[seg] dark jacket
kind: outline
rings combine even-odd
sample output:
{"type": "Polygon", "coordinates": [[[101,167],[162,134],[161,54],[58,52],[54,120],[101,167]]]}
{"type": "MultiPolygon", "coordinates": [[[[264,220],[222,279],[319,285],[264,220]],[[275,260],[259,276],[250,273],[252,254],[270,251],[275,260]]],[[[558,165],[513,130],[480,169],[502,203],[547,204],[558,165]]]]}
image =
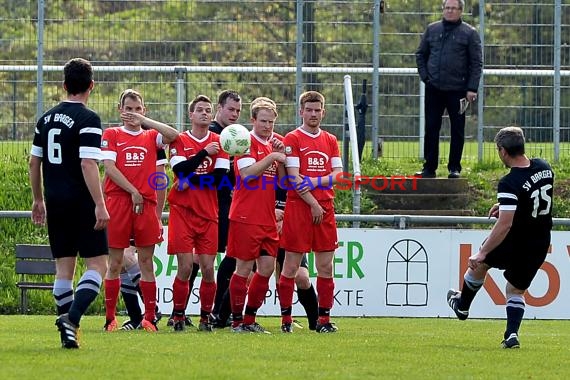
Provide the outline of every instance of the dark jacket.
{"type": "Polygon", "coordinates": [[[480,38],[476,29],[460,20],[456,23],[440,20],[429,25],[423,35],[419,46],[416,52],[416,60],[419,74],[422,81],[426,84],[444,91],[470,91],[477,92],[482,71],[483,62],[480,38]]]}

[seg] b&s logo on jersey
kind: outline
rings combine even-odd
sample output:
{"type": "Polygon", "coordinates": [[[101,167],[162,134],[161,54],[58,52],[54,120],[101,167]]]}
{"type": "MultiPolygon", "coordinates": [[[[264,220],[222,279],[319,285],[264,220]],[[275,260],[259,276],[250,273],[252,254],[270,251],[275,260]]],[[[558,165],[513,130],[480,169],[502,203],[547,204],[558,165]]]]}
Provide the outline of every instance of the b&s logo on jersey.
{"type": "Polygon", "coordinates": [[[135,146],[125,148],[123,152],[125,155],[125,167],[137,167],[141,166],[144,160],[147,153],[147,149],[143,147],[135,146]]]}
{"type": "Polygon", "coordinates": [[[311,151],[304,156],[307,161],[307,172],[326,172],[326,165],[329,161],[329,156],[324,153],[316,151],[311,151]]]}
{"type": "Polygon", "coordinates": [[[213,164],[212,158],[210,156],[206,156],[199,166],[198,167],[195,172],[195,174],[199,175],[208,173],[208,170],[213,164]]]}
{"type": "Polygon", "coordinates": [[[277,175],[277,166],[274,161],[263,173],[263,176],[268,177],[273,177],[277,175]]]}

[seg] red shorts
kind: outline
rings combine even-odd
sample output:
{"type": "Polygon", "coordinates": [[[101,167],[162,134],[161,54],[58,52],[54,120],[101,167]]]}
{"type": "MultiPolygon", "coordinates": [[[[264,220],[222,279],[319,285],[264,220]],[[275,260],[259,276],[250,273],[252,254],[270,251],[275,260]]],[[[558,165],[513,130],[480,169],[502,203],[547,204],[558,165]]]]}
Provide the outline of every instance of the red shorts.
{"type": "Polygon", "coordinates": [[[130,196],[111,195],[106,197],[106,204],[110,217],[107,229],[108,233],[108,241],[109,247],[118,249],[130,247],[130,240],[134,238],[135,246],[140,247],[151,246],[163,241],[161,225],[156,213],[156,203],[144,200],[142,214],[138,214],[134,213],[132,200],[130,196]]]}
{"type": "Polygon", "coordinates": [[[313,224],[311,210],[309,205],[301,199],[297,198],[288,198],[286,202],[285,212],[283,224],[283,230],[280,243],[281,247],[288,251],[298,253],[334,251],[338,246],[338,240],[336,222],[334,212],[334,200],[318,201],[325,212],[321,224],[313,224]]]}
{"type": "Polygon", "coordinates": [[[261,250],[265,250],[271,257],[276,257],[279,246],[279,236],[277,232],[276,226],[267,226],[237,222],[230,220],[228,238],[227,255],[231,257],[246,261],[254,260],[260,257],[261,250]]]}
{"type": "Polygon", "coordinates": [[[217,220],[204,219],[198,216],[192,211],[187,208],[171,204],[168,225],[168,242],[167,253],[170,255],[182,253],[187,253],[217,255],[218,239],[218,224],[217,220]]]}

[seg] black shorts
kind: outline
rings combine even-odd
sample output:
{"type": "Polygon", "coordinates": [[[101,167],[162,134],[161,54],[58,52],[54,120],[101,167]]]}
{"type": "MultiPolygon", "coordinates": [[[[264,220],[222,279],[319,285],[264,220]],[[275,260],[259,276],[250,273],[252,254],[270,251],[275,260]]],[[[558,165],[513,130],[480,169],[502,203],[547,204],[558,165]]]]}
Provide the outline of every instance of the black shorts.
{"type": "Polygon", "coordinates": [[[85,201],[69,202],[46,201],[47,222],[49,241],[54,258],[75,257],[79,253],[80,257],[87,258],[108,254],[107,234],[106,230],[95,230],[94,228],[96,221],[94,210],[95,206],[91,199],[85,201]]]}
{"type": "Polygon", "coordinates": [[[521,240],[517,241],[513,238],[505,240],[496,248],[487,255],[484,262],[491,267],[505,270],[503,274],[506,280],[517,289],[524,290],[528,289],[541,266],[545,260],[550,242],[550,236],[543,239],[527,241],[521,240]]]}
{"type": "MultiPolygon", "coordinates": [[[[283,248],[279,248],[278,251],[276,260],[279,265],[279,268],[283,268],[283,266],[285,255],[285,251],[283,248]]],[[[302,260],[301,261],[300,266],[308,269],[308,265],[307,254],[303,254],[302,260]]]]}

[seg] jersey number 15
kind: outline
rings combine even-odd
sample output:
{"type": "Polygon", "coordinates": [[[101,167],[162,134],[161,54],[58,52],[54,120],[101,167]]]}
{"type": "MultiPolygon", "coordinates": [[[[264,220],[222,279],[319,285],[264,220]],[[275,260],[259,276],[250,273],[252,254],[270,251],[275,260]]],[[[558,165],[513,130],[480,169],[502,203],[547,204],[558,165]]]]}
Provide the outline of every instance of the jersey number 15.
{"type": "Polygon", "coordinates": [[[551,197],[546,192],[551,189],[552,185],[548,184],[541,187],[540,190],[536,190],[531,193],[531,197],[534,202],[532,214],[532,217],[535,218],[539,215],[548,215],[550,212],[552,201],[551,197]],[[539,211],[540,200],[546,201],[546,206],[539,211]]]}

